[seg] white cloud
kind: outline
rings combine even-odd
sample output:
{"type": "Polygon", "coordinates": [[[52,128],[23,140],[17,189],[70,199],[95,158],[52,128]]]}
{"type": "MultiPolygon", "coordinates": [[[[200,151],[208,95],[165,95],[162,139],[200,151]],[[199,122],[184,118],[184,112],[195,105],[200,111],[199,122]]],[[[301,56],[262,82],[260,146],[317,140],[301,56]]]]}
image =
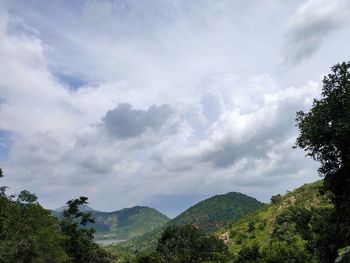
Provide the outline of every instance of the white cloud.
{"type": "Polygon", "coordinates": [[[349,25],[350,21],[350,5],[349,1],[343,0],[336,0],[332,1],[322,0],[309,0],[302,3],[288,21],[288,28],[287,37],[288,41],[287,49],[286,62],[292,64],[296,64],[306,59],[315,53],[325,40],[325,38],[334,38],[329,34],[336,30],[349,25]]]}

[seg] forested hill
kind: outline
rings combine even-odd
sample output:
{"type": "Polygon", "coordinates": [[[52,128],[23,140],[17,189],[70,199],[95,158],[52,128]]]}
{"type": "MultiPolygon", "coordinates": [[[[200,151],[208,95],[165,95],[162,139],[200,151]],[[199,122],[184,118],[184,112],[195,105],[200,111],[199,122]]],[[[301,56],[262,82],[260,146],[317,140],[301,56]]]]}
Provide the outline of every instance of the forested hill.
{"type": "Polygon", "coordinates": [[[152,249],[155,245],[165,227],[171,225],[178,225],[191,224],[199,228],[208,233],[212,232],[226,225],[230,222],[238,220],[243,217],[264,206],[264,204],[253,198],[243,194],[234,192],[221,195],[217,195],[200,202],[186,210],[186,211],[167,223],[166,226],[161,227],[151,232],[135,238],[129,241],[114,245],[113,246],[116,250],[141,251],[152,249]]]}
{"type": "MultiPolygon", "coordinates": [[[[85,205],[81,210],[91,212],[91,213],[95,220],[95,224],[88,225],[88,227],[94,227],[96,231],[95,235],[95,239],[112,239],[127,240],[134,237],[142,235],[166,224],[170,219],[166,216],[155,209],[144,206],[136,206],[112,212],[103,212],[95,210],[85,205]]],[[[53,211],[54,216],[60,217],[63,209],[57,209],[53,211]]]]}
{"type": "Polygon", "coordinates": [[[260,208],[264,205],[254,198],[237,192],[231,192],[223,195],[217,195],[196,204],[172,220],[171,219],[171,224],[181,225],[188,224],[192,224],[207,233],[212,232],[219,228],[221,228],[230,222],[235,221],[260,208]]]}
{"type": "MultiPolygon", "coordinates": [[[[245,217],[238,221],[231,224],[217,233],[225,242],[228,246],[235,259],[234,262],[293,262],[288,259],[293,258],[294,262],[317,262],[317,257],[316,252],[321,244],[320,241],[320,235],[323,231],[324,218],[332,207],[329,201],[319,195],[319,190],[322,184],[322,180],[311,184],[306,184],[283,196],[279,195],[271,197],[271,203],[260,210],[245,217]]],[[[323,253],[328,253],[325,249],[323,253]]]]}

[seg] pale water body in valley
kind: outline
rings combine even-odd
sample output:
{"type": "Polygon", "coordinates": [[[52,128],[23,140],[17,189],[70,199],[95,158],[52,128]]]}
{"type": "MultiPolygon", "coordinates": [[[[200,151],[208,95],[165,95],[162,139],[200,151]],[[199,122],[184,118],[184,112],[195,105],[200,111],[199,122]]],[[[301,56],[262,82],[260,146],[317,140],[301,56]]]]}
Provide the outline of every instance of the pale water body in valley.
{"type": "Polygon", "coordinates": [[[108,245],[116,243],[118,243],[123,242],[128,240],[112,239],[107,239],[105,240],[95,240],[96,243],[100,245],[108,245]]]}

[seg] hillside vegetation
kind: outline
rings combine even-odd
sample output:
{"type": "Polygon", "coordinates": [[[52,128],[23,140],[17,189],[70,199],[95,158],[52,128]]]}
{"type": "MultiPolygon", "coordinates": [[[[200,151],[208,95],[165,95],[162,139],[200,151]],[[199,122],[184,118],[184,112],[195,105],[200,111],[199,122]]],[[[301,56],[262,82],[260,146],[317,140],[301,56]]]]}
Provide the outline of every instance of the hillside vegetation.
{"type": "Polygon", "coordinates": [[[202,201],[191,207],[177,217],[172,220],[170,224],[182,225],[187,224],[191,224],[205,232],[210,233],[222,227],[231,222],[241,218],[254,211],[262,207],[263,203],[259,202],[254,198],[248,196],[241,193],[233,192],[221,195],[217,195],[203,201],[202,201]]]}
{"type": "Polygon", "coordinates": [[[316,248],[319,244],[318,235],[322,235],[322,218],[332,207],[329,201],[319,195],[319,190],[322,184],[322,180],[311,184],[307,184],[283,196],[279,195],[271,197],[271,203],[260,210],[247,216],[217,232],[217,235],[226,243],[236,262],[316,262],[316,248]]]}
{"type": "Polygon", "coordinates": [[[237,220],[262,207],[264,205],[256,199],[243,194],[234,192],[221,195],[217,195],[196,204],[169,222],[164,226],[129,241],[110,246],[115,250],[130,251],[130,252],[151,250],[155,248],[157,241],[166,227],[170,225],[181,225],[190,224],[202,230],[206,233],[211,233],[233,221],[237,220]]]}

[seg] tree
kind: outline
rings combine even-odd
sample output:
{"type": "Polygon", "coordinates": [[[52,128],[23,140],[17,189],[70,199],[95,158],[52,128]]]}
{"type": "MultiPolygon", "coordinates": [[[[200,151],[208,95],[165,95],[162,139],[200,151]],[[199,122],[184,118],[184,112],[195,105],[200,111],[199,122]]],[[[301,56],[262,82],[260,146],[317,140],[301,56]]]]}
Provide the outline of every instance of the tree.
{"type": "Polygon", "coordinates": [[[26,205],[31,204],[38,204],[36,195],[29,192],[30,191],[24,190],[18,195],[17,199],[17,203],[20,204],[26,205]]]}
{"type": "MultiPolygon", "coordinates": [[[[28,191],[24,190],[19,194],[15,202],[14,195],[6,196],[6,186],[0,186],[0,262],[8,263],[15,262],[67,262],[68,258],[62,246],[63,235],[58,230],[58,220],[52,217],[50,212],[42,207],[37,201],[36,196],[28,191]]],[[[4,176],[0,167],[0,177],[4,176]]]]}
{"type": "MultiPolygon", "coordinates": [[[[80,228],[94,221],[90,214],[79,211],[79,206],[87,204],[87,197],[81,197],[78,199],[67,201],[68,207],[63,213],[63,219],[60,221],[51,215],[51,211],[44,209],[39,203],[36,196],[25,189],[18,195],[16,201],[14,195],[7,196],[5,192],[6,187],[0,187],[0,262],[9,263],[16,262],[20,263],[39,262],[55,263],[66,262],[78,263],[82,262],[87,263],[104,263],[115,262],[115,257],[94,243],[93,238],[94,229],[80,228]]],[[[0,174],[2,178],[2,172],[0,168],[0,174]]]]}
{"type": "Polygon", "coordinates": [[[279,194],[272,196],[271,199],[271,203],[276,205],[281,203],[283,199],[281,195],[279,194]]]}
{"type": "Polygon", "coordinates": [[[84,212],[80,211],[80,207],[84,205],[88,204],[87,197],[81,197],[78,199],[74,199],[67,202],[68,208],[63,211],[63,218],[60,223],[61,231],[66,237],[65,246],[65,250],[69,256],[72,262],[77,263],[103,263],[114,262],[115,258],[109,253],[100,247],[95,243],[93,239],[93,235],[95,231],[93,228],[83,228],[90,223],[94,223],[94,219],[89,212],[84,212]]]}
{"type": "Polygon", "coordinates": [[[173,225],[166,228],[158,241],[158,243],[156,251],[165,262],[180,263],[218,262],[227,262],[229,259],[229,254],[226,246],[222,240],[220,240],[213,236],[207,236],[198,229],[191,225],[178,226],[173,225]]]}
{"type": "Polygon", "coordinates": [[[62,246],[64,237],[59,231],[58,220],[52,217],[50,211],[43,209],[37,201],[35,196],[29,192],[24,190],[18,196],[17,201],[13,201],[13,197],[9,197],[4,195],[0,196],[0,262],[68,262],[68,257],[62,246]]]}
{"type": "Polygon", "coordinates": [[[311,110],[306,113],[301,111],[297,113],[297,126],[300,132],[295,145],[305,150],[315,160],[320,162],[319,173],[324,178],[323,195],[329,195],[335,207],[333,221],[335,221],[336,229],[337,243],[329,261],[334,261],[337,249],[344,247],[350,242],[350,137],[350,62],[344,62],[331,67],[332,73],[324,77],[321,98],[314,100],[311,110]]]}
{"type": "Polygon", "coordinates": [[[78,199],[71,200],[67,202],[68,207],[63,212],[63,218],[60,223],[62,233],[67,237],[65,244],[65,249],[70,257],[72,262],[82,263],[85,262],[94,262],[90,260],[93,256],[96,246],[93,240],[93,235],[94,231],[92,228],[88,229],[81,228],[89,223],[94,223],[94,220],[89,212],[81,212],[79,209],[80,206],[87,204],[87,197],[81,197],[78,199]]]}
{"type": "MultiPolygon", "coordinates": [[[[6,193],[6,189],[9,187],[5,186],[0,186],[0,196],[4,196],[2,197],[6,196],[5,191],[6,193]]],[[[2,169],[0,167],[0,178],[4,176],[2,169]]]]}

